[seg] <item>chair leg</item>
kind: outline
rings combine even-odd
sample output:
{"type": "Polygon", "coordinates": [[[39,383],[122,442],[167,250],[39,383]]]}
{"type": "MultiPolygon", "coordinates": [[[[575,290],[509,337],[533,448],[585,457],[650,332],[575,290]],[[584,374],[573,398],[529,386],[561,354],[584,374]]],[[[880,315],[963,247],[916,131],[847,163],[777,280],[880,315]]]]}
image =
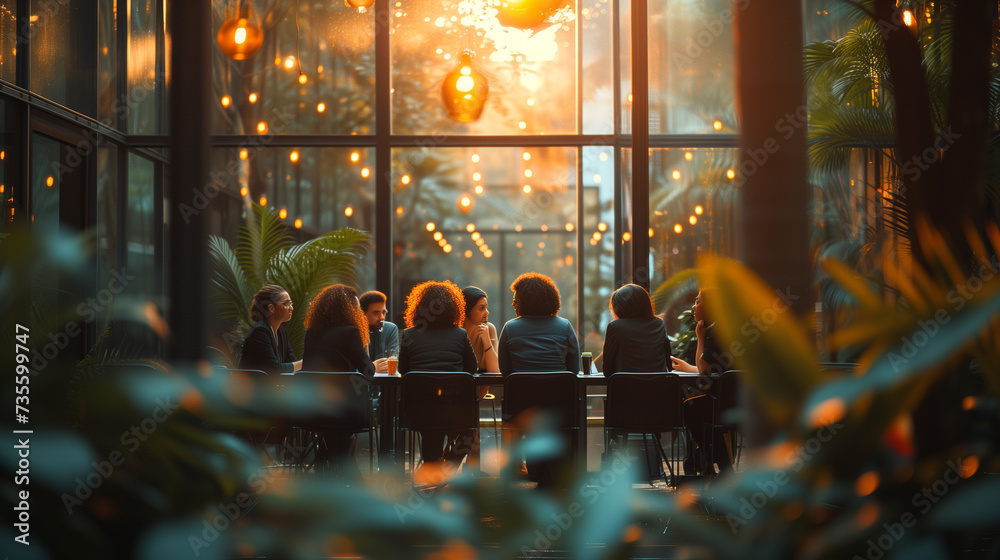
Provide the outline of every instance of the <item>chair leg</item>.
{"type": "MultiPolygon", "coordinates": [[[[659,438],[658,434],[652,433],[651,435],[656,445],[656,450],[658,453],[657,457],[667,463],[667,469],[669,473],[669,481],[666,473],[664,473],[664,481],[668,486],[672,486],[675,478],[671,462],[667,457],[659,438]]],[[[673,438],[672,432],[670,437],[673,438]]],[[[671,454],[673,456],[673,449],[671,454]]]]}
{"type": "Polygon", "coordinates": [[[498,470],[500,466],[500,441],[498,435],[498,430],[497,426],[498,420],[496,412],[495,403],[495,399],[492,399],[491,402],[492,408],[494,437],[496,450],[497,451],[496,458],[498,470]]]}

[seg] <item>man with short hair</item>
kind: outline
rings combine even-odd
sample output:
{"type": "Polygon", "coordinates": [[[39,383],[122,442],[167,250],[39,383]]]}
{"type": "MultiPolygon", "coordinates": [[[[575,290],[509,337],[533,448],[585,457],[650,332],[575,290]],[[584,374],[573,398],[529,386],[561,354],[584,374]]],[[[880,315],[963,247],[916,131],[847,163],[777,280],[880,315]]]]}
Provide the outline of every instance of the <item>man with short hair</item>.
{"type": "Polygon", "coordinates": [[[386,307],[387,297],[379,291],[367,291],[359,297],[359,303],[368,320],[370,332],[369,355],[375,365],[377,373],[388,373],[387,358],[387,350],[393,350],[398,357],[399,346],[399,335],[398,328],[394,323],[385,321],[387,312],[386,307]]]}

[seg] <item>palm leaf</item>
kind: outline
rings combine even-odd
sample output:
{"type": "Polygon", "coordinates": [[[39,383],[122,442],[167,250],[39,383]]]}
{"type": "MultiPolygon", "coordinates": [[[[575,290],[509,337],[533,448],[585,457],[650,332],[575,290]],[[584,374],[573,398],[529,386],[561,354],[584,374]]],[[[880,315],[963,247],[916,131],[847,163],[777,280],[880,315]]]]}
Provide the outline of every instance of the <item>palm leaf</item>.
{"type": "Polygon", "coordinates": [[[668,309],[683,297],[698,290],[698,284],[697,269],[686,269],[678,272],[665,281],[651,294],[653,302],[655,308],[662,311],[668,309]]]}
{"type": "Polygon", "coordinates": [[[209,243],[209,251],[211,271],[211,286],[216,307],[224,319],[242,319],[245,315],[256,289],[253,284],[249,283],[239,260],[225,239],[217,236],[210,236],[209,243]]]}
{"type": "Polygon", "coordinates": [[[261,286],[267,281],[267,268],[279,251],[292,245],[293,239],[286,226],[272,209],[252,204],[247,224],[241,226],[237,239],[235,253],[242,269],[251,285],[261,286]]]}

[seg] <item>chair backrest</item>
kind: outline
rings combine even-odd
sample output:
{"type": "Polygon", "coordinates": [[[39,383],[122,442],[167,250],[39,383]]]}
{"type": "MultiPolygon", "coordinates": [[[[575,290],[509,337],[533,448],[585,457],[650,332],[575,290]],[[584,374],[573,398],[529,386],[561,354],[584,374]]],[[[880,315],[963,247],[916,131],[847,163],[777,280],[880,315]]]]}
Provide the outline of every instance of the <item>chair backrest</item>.
{"type": "Polygon", "coordinates": [[[362,373],[354,372],[298,371],[288,382],[294,385],[299,381],[308,380],[307,390],[318,391],[324,403],[329,403],[330,407],[319,413],[303,414],[302,423],[315,428],[332,429],[355,432],[371,430],[371,418],[372,414],[370,394],[370,382],[362,373]]]}
{"type": "Polygon", "coordinates": [[[234,365],[230,356],[222,350],[214,346],[208,345],[205,348],[204,356],[208,363],[214,367],[222,366],[220,367],[232,368],[234,365]]]}
{"type": "Polygon", "coordinates": [[[680,379],[676,374],[666,373],[622,373],[612,374],[607,381],[607,402],[605,410],[605,427],[638,432],[659,432],[670,431],[683,425],[682,406],[682,397],[680,379]]]}
{"type": "Polygon", "coordinates": [[[475,379],[472,375],[466,372],[442,372],[410,371],[402,376],[402,427],[413,430],[428,430],[477,429],[479,422],[479,407],[475,379]]]}
{"type": "Polygon", "coordinates": [[[568,371],[543,373],[529,372],[512,373],[504,378],[504,391],[502,405],[502,421],[509,423],[527,420],[521,416],[527,412],[535,412],[545,414],[553,429],[562,429],[579,428],[580,402],[576,375],[568,371]]]}
{"type": "Polygon", "coordinates": [[[732,415],[727,413],[735,410],[740,406],[739,399],[739,394],[742,381],[742,376],[743,372],[740,370],[730,370],[723,373],[716,381],[716,389],[714,407],[714,422],[716,425],[725,424],[733,424],[730,417],[732,415]]]}

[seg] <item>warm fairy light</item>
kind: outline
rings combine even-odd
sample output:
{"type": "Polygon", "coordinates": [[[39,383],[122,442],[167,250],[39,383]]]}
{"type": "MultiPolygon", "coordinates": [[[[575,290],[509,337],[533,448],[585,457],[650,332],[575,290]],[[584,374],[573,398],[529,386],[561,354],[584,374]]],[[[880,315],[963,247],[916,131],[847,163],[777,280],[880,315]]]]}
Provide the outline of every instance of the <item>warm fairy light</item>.
{"type": "Polygon", "coordinates": [[[671,175],[674,180],[679,180],[681,176],[681,174],[679,170],[674,170],[671,175]]]}
{"type": "Polygon", "coordinates": [[[248,187],[244,186],[240,188],[240,195],[245,197],[246,196],[247,196],[249,191],[248,187]]]}
{"type": "Polygon", "coordinates": [[[279,218],[283,220],[286,219],[288,214],[286,209],[283,208],[279,210],[279,218]]]}
{"type": "Polygon", "coordinates": [[[478,241],[482,239],[482,237],[480,233],[478,232],[473,232],[471,236],[472,239],[476,241],[478,241]]]}
{"type": "Polygon", "coordinates": [[[591,238],[590,243],[592,246],[596,246],[599,240],[591,238]]]}
{"type": "Polygon", "coordinates": [[[573,223],[567,222],[565,225],[565,227],[566,231],[570,232],[574,231],[575,227],[573,223]]]}
{"type": "Polygon", "coordinates": [[[648,231],[648,237],[652,238],[653,236],[654,238],[654,232],[653,228],[649,228],[648,231]]]}
{"type": "Polygon", "coordinates": [[[266,122],[262,121],[260,121],[257,125],[257,129],[258,133],[262,134],[266,133],[268,128],[266,122]]]}
{"type": "Polygon", "coordinates": [[[523,248],[523,242],[519,241],[517,242],[516,243],[516,248],[520,249],[523,248]]]}
{"type": "Polygon", "coordinates": [[[446,240],[442,238],[438,240],[438,245],[443,248],[447,243],[447,240],[446,240]]]}
{"type": "Polygon", "coordinates": [[[528,152],[523,152],[522,157],[523,160],[526,161],[530,161],[531,157],[531,154],[528,152]]]}
{"type": "Polygon", "coordinates": [[[474,172],[472,176],[472,177],[474,181],[478,181],[482,179],[481,173],[477,172],[474,172]]]}
{"type": "Polygon", "coordinates": [[[289,160],[293,163],[295,163],[299,160],[300,154],[298,150],[292,150],[289,155],[289,160]]]}
{"type": "Polygon", "coordinates": [[[5,151],[0,151],[0,161],[4,160],[5,158],[5,151]]]}
{"type": "Polygon", "coordinates": [[[248,158],[248,150],[244,148],[240,150],[239,155],[240,160],[247,160],[248,158]]]}
{"type": "Polygon", "coordinates": [[[717,120],[713,122],[713,126],[714,130],[719,131],[721,130],[723,125],[721,121],[717,120]]]}
{"type": "Polygon", "coordinates": [[[303,73],[301,74],[300,74],[298,78],[298,82],[301,84],[306,84],[308,80],[307,75],[303,73]]]}
{"type": "Polygon", "coordinates": [[[275,64],[276,66],[280,66],[281,62],[281,60],[279,56],[276,56],[275,59],[275,64]]]}
{"type": "Polygon", "coordinates": [[[267,200],[266,196],[261,196],[259,200],[260,206],[266,206],[267,204],[267,200]]]}
{"type": "Polygon", "coordinates": [[[5,186],[4,184],[0,184],[0,194],[3,194],[5,191],[5,186]]]}
{"type": "Polygon", "coordinates": [[[598,225],[598,229],[600,232],[604,232],[608,230],[608,226],[605,222],[600,222],[598,225]]]}
{"type": "Polygon", "coordinates": [[[459,200],[459,204],[461,208],[466,209],[470,208],[472,203],[472,198],[467,195],[463,195],[459,200]]]}
{"type": "Polygon", "coordinates": [[[684,157],[685,160],[688,161],[692,161],[693,159],[693,153],[689,151],[690,152],[685,152],[684,157]]]}
{"type": "Polygon", "coordinates": [[[352,152],[350,156],[351,163],[352,162],[358,162],[360,158],[360,154],[357,152],[352,152]]]}
{"type": "Polygon", "coordinates": [[[464,253],[464,256],[467,258],[471,258],[473,255],[473,253],[471,249],[467,249],[464,253]]]}
{"type": "Polygon", "coordinates": [[[324,69],[324,66],[322,65],[318,65],[317,69],[317,73],[323,73],[324,69]]]}
{"type": "Polygon", "coordinates": [[[371,168],[365,167],[363,168],[362,168],[360,173],[363,179],[364,178],[368,178],[370,175],[370,169],[371,168]]]}
{"type": "Polygon", "coordinates": [[[548,225],[544,224],[540,226],[541,231],[546,232],[548,231],[548,225]]]}
{"type": "Polygon", "coordinates": [[[326,106],[324,102],[319,102],[317,105],[316,110],[321,113],[325,111],[326,110],[326,106]]]}
{"type": "Polygon", "coordinates": [[[295,65],[295,58],[292,56],[288,56],[284,61],[284,67],[287,69],[292,69],[295,65]]]}
{"type": "Polygon", "coordinates": [[[466,227],[466,231],[471,233],[476,231],[476,227],[473,223],[469,223],[466,227]]]}
{"type": "Polygon", "coordinates": [[[229,107],[232,101],[231,97],[227,95],[221,98],[221,103],[223,107],[229,107]]]}
{"type": "Polygon", "coordinates": [[[47,187],[52,187],[54,184],[54,177],[52,176],[48,176],[46,180],[46,183],[47,187]]]}
{"type": "Polygon", "coordinates": [[[474,189],[475,193],[477,194],[481,194],[484,192],[484,188],[483,185],[476,185],[474,189]]]}
{"type": "Polygon", "coordinates": [[[691,225],[696,225],[698,221],[698,220],[697,216],[693,215],[691,215],[688,220],[691,225]]]}
{"type": "Polygon", "coordinates": [[[529,169],[525,169],[523,173],[526,178],[531,178],[533,174],[531,170],[529,169]]]}
{"type": "Polygon", "coordinates": [[[522,189],[525,194],[529,194],[530,193],[532,189],[530,185],[526,184],[525,184],[522,189]]]}
{"type": "Polygon", "coordinates": [[[902,19],[904,24],[908,27],[912,27],[914,23],[914,18],[913,13],[909,10],[904,10],[902,14],[902,19]]]}
{"type": "Polygon", "coordinates": [[[433,222],[428,222],[425,227],[427,231],[431,232],[435,230],[436,226],[433,222]]]}
{"type": "Polygon", "coordinates": [[[526,122],[522,121],[521,120],[518,124],[519,129],[523,130],[526,129],[526,122]]]}
{"type": "Polygon", "coordinates": [[[404,174],[401,178],[401,182],[403,185],[407,185],[411,183],[411,178],[408,174],[404,174]]]}
{"type": "Polygon", "coordinates": [[[471,161],[475,163],[477,163],[480,161],[480,157],[479,154],[475,153],[474,152],[471,156],[471,161]]]}
{"type": "Polygon", "coordinates": [[[546,247],[546,243],[543,241],[538,243],[538,247],[539,249],[543,249],[546,247]]]}
{"type": "Polygon", "coordinates": [[[704,213],[704,209],[701,205],[697,205],[694,209],[695,214],[700,216],[704,213]]]}
{"type": "Polygon", "coordinates": [[[600,241],[602,238],[602,234],[599,232],[594,232],[592,236],[592,239],[595,241],[600,241]]]}
{"type": "Polygon", "coordinates": [[[484,256],[487,258],[491,258],[493,255],[493,251],[489,249],[484,252],[484,256]]]}
{"type": "Polygon", "coordinates": [[[533,98],[529,98],[526,100],[526,104],[529,106],[533,106],[535,105],[535,101],[533,98]]]}
{"type": "Polygon", "coordinates": [[[434,233],[433,238],[435,241],[439,241],[442,239],[443,235],[440,231],[434,233]]]}
{"type": "Polygon", "coordinates": [[[521,232],[522,230],[522,226],[519,224],[518,223],[515,227],[515,231],[517,232],[521,232]]]}
{"type": "Polygon", "coordinates": [[[631,236],[632,237],[630,232],[625,232],[622,237],[623,241],[623,242],[627,242],[631,240],[631,236]]]}
{"type": "Polygon", "coordinates": [[[258,98],[258,94],[256,93],[250,93],[248,96],[248,101],[252,104],[257,102],[258,98]]]}
{"type": "Polygon", "coordinates": [[[678,234],[682,233],[683,229],[682,225],[680,224],[675,224],[673,228],[673,231],[678,234]]]}
{"type": "Polygon", "coordinates": [[[633,101],[633,95],[634,94],[630,93],[627,95],[627,99],[628,103],[632,103],[633,101]]]}
{"type": "Polygon", "coordinates": [[[348,206],[344,208],[344,213],[346,217],[350,217],[353,215],[354,211],[353,207],[349,206],[348,206]]]}
{"type": "Polygon", "coordinates": [[[303,223],[302,219],[296,219],[294,222],[294,226],[296,229],[300,229],[303,227],[303,223]]]}
{"type": "Polygon", "coordinates": [[[395,211],[397,215],[401,215],[404,213],[404,209],[402,206],[398,206],[395,211]]]}
{"type": "Polygon", "coordinates": [[[730,179],[734,179],[735,177],[735,170],[731,169],[728,169],[726,173],[727,178],[730,179]]]}
{"type": "Polygon", "coordinates": [[[446,253],[450,253],[453,249],[452,245],[451,244],[447,244],[443,247],[443,251],[446,253]]]}

